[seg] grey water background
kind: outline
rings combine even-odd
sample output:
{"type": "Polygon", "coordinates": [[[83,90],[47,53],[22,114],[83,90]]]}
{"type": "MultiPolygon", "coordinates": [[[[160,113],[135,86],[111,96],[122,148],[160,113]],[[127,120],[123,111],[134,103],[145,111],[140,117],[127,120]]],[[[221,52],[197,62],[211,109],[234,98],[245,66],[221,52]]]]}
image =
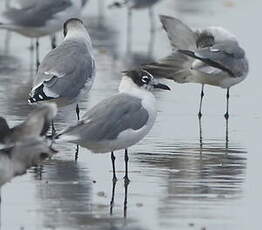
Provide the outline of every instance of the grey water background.
{"type": "MultiPolygon", "coordinates": [[[[224,114],[225,110],[225,90],[213,87],[207,87],[203,105],[202,132],[203,140],[200,144],[199,125],[197,115],[200,93],[200,85],[189,84],[179,85],[167,80],[167,84],[172,88],[172,92],[156,93],[159,111],[157,121],[153,129],[147,137],[137,145],[130,148],[130,183],[127,193],[127,218],[124,218],[124,204],[125,190],[122,178],[124,174],[123,152],[117,152],[116,158],[118,182],[115,189],[115,202],[112,215],[110,215],[110,205],[112,190],[110,154],[93,154],[80,147],[79,160],[75,161],[75,146],[69,144],[56,147],[61,151],[41,167],[30,169],[26,175],[16,178],[2,188],[1,223],[0,230],[31,229],[97,229],[102,230],[131,229],[140,230],[199,229],[232,230],[261,229],[262,160],[261,149],[261,132],[262,116],[261,101],[262,97],[261,84],[261,32],[260,25],[262,4],[260,0],[164,0],[154,7],[156,14],[166,14],[178,17],[194,28],[212,25],[221,25],[237,35],[241,44],[245,49],[250,62],[250,73],[244,82],[232,88],[230,102],[229,143],[226,143],[224,114]]],[[[148,10],[133,12],[133,32],[127,36],[126,20],[126,10],[104,10],[104,16],[98,20],[98,2],[90,0],[83,13],[94,44],[97,63],[97,74],[94,86],[89,95],[80,103],[82,113],[104,98],[116,93],[121,76],[120,71],[145,62],[168,55],[171,50],[167,37],[156,16],[156,33],[150,36],[148,10]],[[127,48],[127,37],[131,42],[127,48]]],[[[30,40],[16,34],[9,35],[4,31],[0,31],[0,115],[8,118],[10,124],[16,124],[23,120],[31,109],[26,103],[26,98],[31,86],[32,76],[30,50],[30,40]]],[[[74,113],[64,117],[62,112],[56,121],[59,129],[76,120],[74,113]]],[[[40,40],[41,58],[50,50],[49,37],[40,40]]],[[[0,9],[4,10],[4,2],[1,1],[0,9]]]]}

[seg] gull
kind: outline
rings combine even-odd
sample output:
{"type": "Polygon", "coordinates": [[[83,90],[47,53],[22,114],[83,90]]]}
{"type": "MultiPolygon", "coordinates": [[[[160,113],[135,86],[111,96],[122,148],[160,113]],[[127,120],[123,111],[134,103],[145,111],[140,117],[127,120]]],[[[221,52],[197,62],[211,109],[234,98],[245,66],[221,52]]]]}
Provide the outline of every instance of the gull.
{"type": "MultiPolygon", "coordinates": [[[[70,18],[64,25],[64,41],[56,48],[49,52],[40,65],[34,81],[30,96],[28,100],[29,103],[55,102],[59,107],[63,107],[67,105],[77,103],[83,94],[84,93],[89,91],[92,87],[95,75],[95,64],[91,40],[87,31],[81,20],[76,18],[70,18]]],[[[76,107],[77,118],[79,119],[79,107],[78,103],[76,107]]]]}
{"type": "Polygon", "coordinates": [[[56,153],[56,151],[50,147],[48,143],[43,138],[39,137],[26,137],[17,142],[13,145],[2,149],[0,149],[0,204],[1,202],[1,187],[8,182],[13,178],[17,176],[25,174],[27,169],[40,163],[40,162],[56,153]]]}
{"type": "Polygon", "coordinates": [[[151,26],[151,30],[153,31],[155,27],[153,9],[153,5],[160,1],[158,0],[124,0],[120,1],[116,1],[109,5],[109,8],[115,7],[119,7],[118,8],[126,6],[128,10],[128,27],[130,27],[132,18],[132,10],[137,9],[141,9],[148,8],[149,10],[149,14],[151,26]]]}
{"type": "Polygon", "coordinates": [[[7,145],[9,145],[17,142],[20,141],[26,137],[27,138],[32,138],[37,137],[44,136],[48,130],[51,122],[56,115],[57,111],[57,107],[55,103],[51,103],[49,104],[44,104],[40,106],[39,106],[31,112],[25,120],[25,121],[18,125],[14,127],[10,128],[5,118],[1,117],[0,118],[0,143],[7,145]]]}
{"type": "MultiPolygon", "coordinates": [[[[45,36],[49,35],[53,35],[62,28],[64,22],[70,18],[75,17],[80,17],[81,11],[82,1],[84,4],[84,0],[56,0],[57,1],[49,0],[24,0],[19,3],[20,7],[8,7],[6,11],[2,15],[9,21],[0,23],[0,29],[5,29],[11,31],[13,31],[30,38],[36,38],[36,46],[37,68],[39,64],[39,38],[45,36]]],[[[52,42],[52,46],[54,49],[55,44],[52,42]]]]}
{"type": "Polygon", "coordinates": [[[157,115],[156,100],[151,91],[156,88],[166,90],[170,90],[169,87],[156,81],[152,75],[147,71],[142,69],[138,70],[132,70],[123,72],[123,76],[119,88],[119,93],[104,100],[99,103],[83,115],[81,119],[78,123],[67,128],[56,136],[57,142],[64,141],[75,143],[88,149],[95,153],[102,153],[111,152],[111,157],[113,169],[113,181],[117,181],[115,170],[115,160],[114,151],[118,150],[125,149],[125,181],[129,183],[128,172],[128,148],[140,141],[146,136],[153,126],[157,115]]]}
{"type": "Polygon", "coordinates": [[[204,85],[206,84],[227,89],[226,98],[227,102],[226,109],[225,118],[228,122],[229,114],[229,92],[231,87],[239,83],[245,79],[248,73],[248,61],[246,57],[245,52],[240,46],[235,36],[230,32],[221,27],[217,27],[213,26],[202,29],[193,30],[176,18],[168,16],[160,16],[160,19],[168,35],[168,37],[173,48],[173,54],[155,63],[149,64],[143,67],[157,76],[171,79],[179,83],[202,83],[200,104],[198,116],[200,120],[202,116],[202,102],[204,95],[204,85]]]}

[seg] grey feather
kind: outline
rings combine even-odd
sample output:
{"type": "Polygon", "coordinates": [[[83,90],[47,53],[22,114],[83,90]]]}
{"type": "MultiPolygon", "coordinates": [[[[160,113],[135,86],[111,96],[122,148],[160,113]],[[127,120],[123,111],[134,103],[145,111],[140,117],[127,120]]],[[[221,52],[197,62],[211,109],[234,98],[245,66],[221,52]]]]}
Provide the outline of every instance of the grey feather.
{"type": "Polygon", "coordinates": [[[0,150],[0,187],[13,178],[13,177],[21,175],[25,173],[27,169],[39,163],[48,157],[50,157],[57,152],[50,148],[48,143],[44,139],[38,138],[28,138],[21,140],[21,142],[15,144],[10,147],[5,148],[0,150]]]}
{"type": "Polygon", "coordinates": [[[21,9],[11,8],[7,10],[4,14],[5,17],[9,19],[12,23],[20,26],[37,27],[41,26],[45,26],[47,22],[48,21],[56,17],[54,16],[59,13],[72,6],[72,3],[68,0],[63,0],[49,1],[43,0],[45,1],[38,1],[34,4],[26,8],[21,9]]]}
{"type": "Polygon", "coordinates": [[[6,126],[5,130],[6,128],[6,133],[2,137],[0,140],[0,143],[8,144],[10,143],[14,143],[23,139],[26,137],[37,137],[42,136],[46,134],[49,128],[49,124],[56,114],[56,105],[54,104],[50,104],[48,105],[44,105],[40,106],[31,112],[28,116],[24,122],[8,130],[6,126]]]}
{"type": "Polygon", "coordinates": [[[186,49],[195,50],[196,48],[196,44],[197,34],[193,32],[190,28],[181,21],[178,19],[172,17],[161,15],[160,20],[163,26],[166,31],[171,44],[175,49],[186,49]]]}
{"type": "Polygon", "coordinates": [[[192,59],[178,52],[174,52],[173,54],[165,58],[164,58],[157,62],[149,64],[144,65],[142,68],[146,70],[152,74],[155,78],[164,78],[171,79],[179,83],[185,83],[187,82],[187,78],[190,74],[191,76],[190,68],[192,63],[192,59]]]}
{"type": "Polygon", "coordinates": [[[71,127],[66,130],[60,135],[79,136],[80,139],[86,140],[92,142],[111,140],[115,139],[121,132],[128,129],[137,130],[143,127],[146,123],[148,121],[149,115],[141,103],[141,99],[131,96],[127,94],[122,93],[104,100],[98,104],[92,109],[85,114],[79,124],[75,126],[71,127]]]}
{"type": "MultiPolygon", "coordinates": [[[[226,41],[213,45],[215,46],[199,49],[195,51],[193,56],[198,59],[210,66],[212,66],[222,70],[228,72],[230,76],[235,77],[239,77],[244,74],[242,73],[247,71],[249,70],[246,70],[247,65],[243,65],[246,60],[245,58],[245,54],[244,50],[240,47],[239,46],[237,42],[230,41],[226,41]]],[[[189,53],[191,52],[190,50],[189,53]]]]}
{"type": "Polygon", "coordinates": [[[46,56],[41,64],[34,83],[33,87],[38,86],[41,84],[44,84],[44,88],[46,88],[60,97],[71,99],[79,95],[80,91],[84,88],[87,81],[91,79],[94,73],[95,65],[94,61],[85,43],[71,39],[63,42],[60,46],[53,50],[46,56]],[[47,75],[46,73],[51,73],[51,75],[47,75]]]}

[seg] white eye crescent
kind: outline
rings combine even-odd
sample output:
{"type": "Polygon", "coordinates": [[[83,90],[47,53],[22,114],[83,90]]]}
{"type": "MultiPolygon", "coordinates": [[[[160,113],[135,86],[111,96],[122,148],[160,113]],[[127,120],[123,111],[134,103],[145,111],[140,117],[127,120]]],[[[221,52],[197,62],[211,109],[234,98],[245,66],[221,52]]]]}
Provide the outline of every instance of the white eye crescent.
{"type": "Polygon", "coordinates": [[[149,77],[145,75],[146,76],[142,76],[142,79],[141,79],[143,83],[148,83],[150,79],[149,77]]]}
{"type": "Polygon", "coordinates": [[[220,50],[216,48],[210,47],[210,51],[213,52],[219,52],[220,50]]]}

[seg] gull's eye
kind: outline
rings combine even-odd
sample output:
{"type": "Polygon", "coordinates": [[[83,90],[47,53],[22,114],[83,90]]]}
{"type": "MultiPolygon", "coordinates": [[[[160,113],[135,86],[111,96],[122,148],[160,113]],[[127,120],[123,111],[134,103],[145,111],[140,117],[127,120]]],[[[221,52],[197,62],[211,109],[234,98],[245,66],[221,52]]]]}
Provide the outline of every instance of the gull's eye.
{"type": "Polygon", "coordinates": [[[145,75],[146,76],[142,76],[141,81],[146,84],[148,84],[150,80],[150,77],[145,75]]]}

